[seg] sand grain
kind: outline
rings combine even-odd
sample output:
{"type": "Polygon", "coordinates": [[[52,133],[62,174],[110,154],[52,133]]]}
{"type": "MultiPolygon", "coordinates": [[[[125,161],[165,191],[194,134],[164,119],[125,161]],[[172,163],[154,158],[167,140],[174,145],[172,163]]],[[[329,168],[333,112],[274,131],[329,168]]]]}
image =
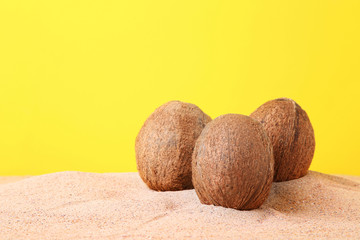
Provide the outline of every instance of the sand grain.
{"type": "Polygon", "coordinates": [[[61,172],[27,178],[19,181],[0,185],[0,239],[144,239],[240,239],[267,238],[286,239],[331,238],[360,239],[360,178],[346,178],[311,172],[303,178],[286,182],[274,183],[269,198],[260,209],[249,211],[241,211],[200,204],[194,190],[188,190],[173,192],[158,192],[148,189],[136,173],[114,173],[102,174],[78,172],[61,172]]]}

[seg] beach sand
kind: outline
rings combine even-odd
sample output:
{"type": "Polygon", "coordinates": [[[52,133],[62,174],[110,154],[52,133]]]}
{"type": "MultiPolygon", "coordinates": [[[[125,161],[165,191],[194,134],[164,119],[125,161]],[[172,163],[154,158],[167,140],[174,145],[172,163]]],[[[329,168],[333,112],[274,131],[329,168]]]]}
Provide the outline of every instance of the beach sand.
{"type": "Polygon", "coordinates": [[[111,173],[103,174],[79,172],[61,172],[31,177],[25,179],[13,178],[0,178],[5,183],[0,185],[0,239],[168,239],[315,239],[360,239],[360,177],[340,177],[309,171],[308,175],[300,179],[273,184],[270,196],[260,209],[248,211],[242,211],[200,204],[194,190],[171,192],[158,192],[150,190],[141,180],[137,173],[111,173]]]}

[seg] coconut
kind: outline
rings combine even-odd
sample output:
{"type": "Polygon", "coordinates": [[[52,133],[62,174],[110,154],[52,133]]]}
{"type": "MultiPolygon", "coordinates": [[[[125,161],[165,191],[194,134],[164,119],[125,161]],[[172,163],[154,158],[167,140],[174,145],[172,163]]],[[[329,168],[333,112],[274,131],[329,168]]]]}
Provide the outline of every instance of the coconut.
{"type": "Polygon", "coordinates": [[[315,149],[315,140],[313,128],[307,114],[294,100],[286,98],[280,98],[265,103],[250,115],[253,118],[259,121],[265,129],[272,143],[273,147],[275,164],[274,171],[274,181],[285,181],[299,178],[306,175],[312,161],[315,149]]]}
{"type": "Polygon", "coordinates": [[[161,191],[170,191],[188,189],[193,188],[192,182],[191,163],[192,154],[196,140],[207,123],[211,121],[211,118],[203,112],[200,108],[193,104],[176,101],[171,101],[156,109],[145,122],[137,136],[135,145],[137,168],[142,179],[151,189],[161,191]]]}
{"type": "Polygon", "coordinates": [[[259,122],[247,116],[236,114],[227,114],[219,117],[210,122],[204,129],[196,142],[195,148],[193,153],[192,172],[193,184],[201,203],[206,204],[246,210],[259,208],[269,195],[270,190],[273,178],[273,167],[274,163],[271,143],[263,128],[259,122]]]}

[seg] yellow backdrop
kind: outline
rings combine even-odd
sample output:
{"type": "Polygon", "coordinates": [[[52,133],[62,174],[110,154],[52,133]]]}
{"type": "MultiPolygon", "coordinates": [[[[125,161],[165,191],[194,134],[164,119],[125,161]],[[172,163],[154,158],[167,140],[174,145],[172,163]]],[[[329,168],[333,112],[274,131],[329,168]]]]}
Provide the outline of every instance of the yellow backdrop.
{"type": "Polygon", "coordinates": [[[103,1],[67,0],[43,1],[39,0],[25,1],[14,0],[0,2],[0,175],[42,174],[56,171],[71,170],[102,172],[136,171],[134,144],[135,138],[144,121],[155,108],[171,99],[195,103],[213,118],[226,113],[249,114],[265,101],[279,97],[290,97],[297,101],[307,112],[314,127],[316,139],[316,151],[311,169],[327,173],[352,174],[360,175],[359,145],[360,127],[359,99],[360,81],[360,0],[248,1],[194,0],[176,1],[163,0],[103,1]]]}

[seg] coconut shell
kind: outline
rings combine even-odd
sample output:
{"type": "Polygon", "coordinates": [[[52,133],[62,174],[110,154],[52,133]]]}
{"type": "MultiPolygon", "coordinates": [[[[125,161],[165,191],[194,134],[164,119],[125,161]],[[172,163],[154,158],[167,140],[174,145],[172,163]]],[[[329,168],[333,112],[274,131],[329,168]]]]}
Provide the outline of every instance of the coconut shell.
{"type": "Polygon", "coordinates": [[[272,143],[273,147],[275,164],[274,181],[285,181],[299,178],[306,175],[312,161],[315,149],[315,140],[313,128],[307,114],[293,99],[281,98],[266,102],[250,115],[250,116],[259,121],[265,129],[272,143]]]}
{"type": "Polygon", "coordinates": [[[259,208],[269,195],[270,190],[273,178],[273,167],[274,163],[271,143],[264,130],[259,122],[247,116],[236,114],[226,114],[215,119],[206,126],[197,140],[193,154],[192,168],[193,184],[201,203],[206,204],[246,210],[259,208]]]}
{"type": "Polygon", "coordinates": [[[151,189],[161,191],[173,191],[193,188],[192,182],[191,163],[192,154],[196,140],[207,123],[211,121],[211,118],[195,105],[178,101],[171,101],[156,109],[145,122],[137,136],[135,145],[137,168],[142,179],[151,189]]]}

